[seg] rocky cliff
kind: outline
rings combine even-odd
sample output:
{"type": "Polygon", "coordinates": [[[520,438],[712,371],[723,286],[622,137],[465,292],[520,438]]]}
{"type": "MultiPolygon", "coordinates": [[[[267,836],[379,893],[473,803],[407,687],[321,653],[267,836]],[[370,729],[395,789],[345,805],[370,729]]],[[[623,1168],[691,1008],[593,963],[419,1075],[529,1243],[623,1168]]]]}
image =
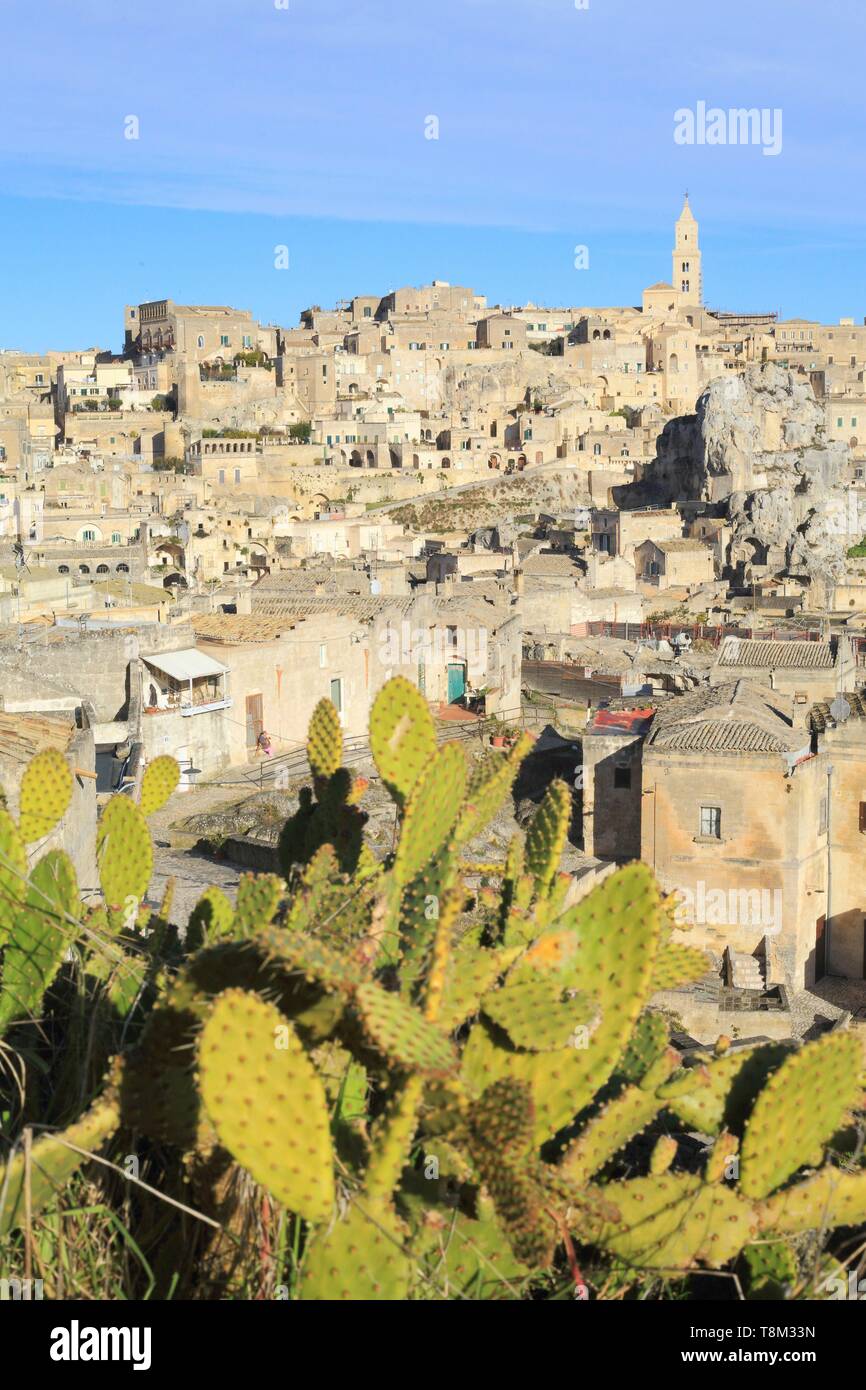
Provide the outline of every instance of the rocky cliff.
{"type": "Polygon", "coordinates": [[[695,414],[670,421],[660,437],[657,457],[643,490],[657,500],[705,500],[720,504],[732,527],[731,560],[774,567],[811,580],[836,581],[844,574],[846,549],[860,534],[845,482],[848,446],[825,438],[823,412],[805,378],[774,364],[749,366],[744,373],[726,375],[711,382],[698,400],[695,414]]]}

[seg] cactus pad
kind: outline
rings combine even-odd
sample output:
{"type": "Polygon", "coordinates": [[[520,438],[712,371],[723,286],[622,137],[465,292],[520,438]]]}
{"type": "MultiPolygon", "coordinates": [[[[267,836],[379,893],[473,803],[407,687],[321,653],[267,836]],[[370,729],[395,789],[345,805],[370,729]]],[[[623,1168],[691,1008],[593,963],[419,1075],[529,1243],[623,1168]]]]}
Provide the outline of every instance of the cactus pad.
{"type": "Polygon", "coordinates": [[[334,1202],[333,1160],[327,1103],[322,1083],[290,1025],[276,1007],[245,991],[230,990],[217,997],[199,1041],[198,1057],[200,1089],[203,1103],[221,1141],[234,1157],[285,1206],[312,1222],[325,1221],[334,1202]]]}
{"type": "Polygon", "coordinates": [[[57,749],[45,749],[30,760],[21,779],[19,818],[21,836],[26,845],[44,837],[52,830],[69,808],[73,787],[72,774],[63,755],[57,749]]]}
{"type": "Polygon", "coordinates": [[[147,765],[142,780],[140,806],[143,816],[149,816],[162,808],[177,788],[180,780],[180,769],[176,759],[168,755],[160,755],[147,765]]]}
{"type": "Polygon", "coordinates": [[[237,889],[233,933],[241,937],[248,937],[271,924],[286,890],[285,881],[276,875],[247,873],[240,876],[237,889]]]}
{"type": "Polygon", "coordinates": [[[195,1043],[199,1021],[192,1011],[167,1006],[156,1008],[148,1019],[135,1050],[124,1059],[120,1075],[119,1094],[124,1125],[140,1132],[157,1142],[189,1149],[196,1145],[201,1127],[201,1107],[194,1076],[195,1043]]]}
{"type": "Polygon", "coordinates": [[[109,801],[102,814],[97,831],[97,858],[100,880],[106,904],[113,915],[122,913],[127,900],[134,899],[140,903],[146,895],[153,867],[153,851],[151,839],[141,809],[125,796],[116,795],[109,801]]]}
{"type": "Polygon", "coordinates": [[[511,962],[513,951],[474,948],[470,943],[452,952],[446,971],[445,983],[439,1017],[440,1027],[446,1032],[452,1032],[479,1010],[482,997],[489,991],[495,981],[511,962]]]}
{"type": "Polygon", "coordinates": [[[863,1062],[860,1042],[852,1032],[836,1032],[815,1040],[789,1056],[771,1077],[756,1100],[744,1133],[741,1151],[741,1191],[750,1198],[762,1198],[775,1190],[802,1166],[820,1163],[823,1144],[840,1128],[847,1113],[859,1097],[863,1062]],[[794,1097],[805,1097],[804,1104],[795,1104],[794,1097]]]}
{"type": "Polygon", "coordinates": [[[71,861],[65,853],[54,850],[45,855],[32,871],[24,903],[13,922],[4,954],[2,981],[0,989],[0,1035],[13,1020],[37,1016],[45,993],[57,975],[70,942],[75,937],[79,904],[75,871],[71,861]]]}
{"type": "Polygon", "coordinates": [[[615,1254],[632,1267],[686,1270],[700,1264],[721,1267],[758,1233],[757,1217],[748,1203],[742,1201],[731,1188],[705,1184],[692,1174],[667,1173],[606,1184],[597,1194],[619,1213],[617,1221],[601,1220],[591,1232],[581,1231],[582,1237],[615,1254]]]}
{"type": "Polygon", "coordinates": [[[371,709],[369,737],[372,754],[378,771],[392,795],[401,805],[406,801],[422,772],[436,753],[436,730],[426,702],[418,689],[402,676],[397,676],[386,683],[378,693],[371,709]]]}
{"type": "Polygon", "coordinates": [[[515,1257],[498,1222],[489,1216],[472,1219],[461,1211],[427,1205],[422,1218],[422,1233],[418,1249],[424,1297],[431,1298],[431,1290],[437,1290],[443,1298],[466,1298],[486,1300],[513,1300],[519,1296],[519,1288],[529,1272],[515,1257]]]}
{"type": "Polygon", "coordinates": [[[444,746],[427,764],[405,804],[401,833],[394,863],[394,876],[401,885],[407,885],[442,847],[455,823],[465,790],[466,768],[464,755],[459,744],[452,742],[444,746]]]}
{"type": "Polygon", "coordinates": [[[319,983],[329,990],[350,995],[363,981],[365,976],[360,964],[352,958],[319,938],[289,932],[271,925],[258,934],[256,940],[265,952],[269,963],[276,968],[303,975],[308,981],[319,983]]]}
{"type": "Polygon", "coordinates": [[[797,1261],[794,1253],[784,1241],[774,1241],[748,1245],[743,1252],[743,1261],[748,1272],[749,1296],[784,1299],[787,1289],[796,1282],[798,1271],[797,1261]]]}
{"type": "Polygon", "coordinates": [[[469,1117],[471,1154],[491,1198],[498,1218],[507,1235],[516,1258],[530,1267],[543,1268],[550,1263],[556,1241],[555,1227],[545,1209],[545,1195],[540,1180],[540,1165],[535,1157],[534,1136],[535,1122],[530,1087],[524,1082],[504,1078],[488,1088],[473,1106],[469,1117]]]}
{"type": "Polygon", "coordinates": [[[309,722],[307,742],[307,756],[311,771],[315,779],[324,781],[333,776],[341,766],[343,747],[343,741],[338,711],[330,700],[322,698],[316,706],[309,722]]]}
{"type": "Polygon", "coordinates": [[[651,989],[653,993],[664,990],[676,989],[702,978],[712,968],[707,954],[698,948],[688,946],[673,942],[668,942],[663,945],[658,954],[653,969],[651,989]]]}
{"type": "Polygon", "coordinates": [[[718,1134],[724,1125],[738,1131],[767,1077],[789,1053],[789,1045],[777,1043],[727,1052],[681,1071],[659,1090],[660,1099],[686,1124],[706,1134],[718,1134]]]}
{"type": "Polygon", "coordinates": [[[647,997],[658,932],[658,893],[650,871],[642,864],[632,864],[613,874],[560,919],[555,930],[544,934],[523,958],[537,968],[547,963],[553,974],[567,970],[568,986],[591,997],[600,1007],[602,1018],[589,1037],[576,1039],[576,1045],[545,1053],[514,1052],[502,1047],[481,1020],[472,1030],[463,1055],[463,1077],[469,1091],[478,1093],[505,1074],[531,1082],[540,1142],[552,1136],[588,1104],[610,1076],[647,997]]]}
{"type": "Polygon", "coordinates": [[[457,1056],[449,1039],[439,1027],[427,1021],[416,1008],[374,983],[360,985],[356,993],[355,1003],[365,1032],[376,1049],[399,1066],[415,1073],[431,1077],[443,1077],[453,1074],[457,1068],[457,1056]]]}
{"type": "Polygon", "coordinates": [[[13,818],[4,808],[0,807],[0,948],[7,939],[18,909],[25,897],[28,862],[24,843],[13,818]]]}
{"type": "Polygon", "coordinates": [[[403,1248],[404,1232],[390,1204],[383,1200],[373,1200],[362,1194],[350,1206],[347,1213],[328,1230],[321,1231],[313,1241],[305,1257],[301,1277],[301,1299],[311,1301],[403,1301],[408,1296],[411,1268],[403,1248]]]}
{"type": "Polygon", "coordinates": [[[665,1018],[659,1013],[649,1011],[642,1014],[617,1066],[617,1073],[629,1082],[639,1082],[664,1052],[668,1044],[669,1030],[665,1018]]]}
{"type": "Polygon", "coordinates": [[[234,910],[229,900],[219,887],[210,886],[203,893],[193,909],[188,922],[186,939],[189,947],[194,950],[205,944],[212,944],[225,937],[231,936],[234,920],[234,910]]]}
{"type": "Polygon", "coordinates": [[[831,1167],[825,1167],[812,1178],[798,1183],[755,1205],[763,1231],[793,1234],[813,1230],[823,1230],[838,1226],[857,1226],[866,1221],[866,1171],[847,1173],[831,1167]]]}
{"type": "Polygon", "coordinates": [[[502,987],[485,995],[481,1003],[484,1014],[505,1031],[516,1048],[532,1051],[549,1051],[567,1046],[577,1026],[594,1024],[598,1018],[598,1009],[588,995],[561,990],[553,980],[529,966],[519,963],[509,975],[502,987]]]}
{"type": "Polygon", "coordinates": [[[540,806],[530,822],[526,837],[525,850],[527,871],[534,877],[537,894],[543,895],[547,892],[558,866],[567,835],[572,809],[571,793],[565,782],[557,780],[551,783],[540,806]]]}
{"type": "MultiPolygon", "coordinates": [[[[117,1105],[111,1098],[102,1098],[79,1121],[61,1133],[46,1135],[36,1140],[32,1147],[30,1169],[30,1213],[36,1215],[47,1207],[65,1184],[87,1159],[89,1153],[98,1150],[117,1129],[119,1121],[117,1105]]],[[[14,1229],[24,1225],[26,1217],[25,1186],[25,1160],[21,1148],[6,1166],[0,1165],[0,1239],[14,1229]]]]}
{"type": "MultiPolygon", "coordinates": [[[[663,1104],[652,1090],[635,1084],[626,1087],[612,1100],[602,1107],[565,1151],[559,1165],[559,1170],[576,1185],[583,1185],[609,1162],[633,1137],[643,1131],[661,1111],[663,1104]]],[[[665,1072],[669,1073],[676,1064],[676,1054],[672,1052],[656,1065],[660,1076],[665,1072]]]]}

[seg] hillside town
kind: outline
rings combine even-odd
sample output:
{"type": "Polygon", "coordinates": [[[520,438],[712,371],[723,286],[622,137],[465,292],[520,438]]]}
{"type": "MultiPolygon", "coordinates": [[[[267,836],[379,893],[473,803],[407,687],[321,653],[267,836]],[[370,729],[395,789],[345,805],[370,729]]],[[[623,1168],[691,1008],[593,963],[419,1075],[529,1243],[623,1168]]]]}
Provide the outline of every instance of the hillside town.
{"type": "MultiPolygon", "coordinates": [[[[334,702],[352,762],[368,772],[369,708],[390,677],[405,675],[427,699],[441,742],[463,740],[469,760],[504,754],[522,729],[535,739],[506,818],[489,828],[474,858],[496,861],[557,776],[572,787],[573,812],[565,863],[583,891],[635,858],[652,866],[690,943],[707,949],[711,971],[659,1001],[692,1039],[806,1036],[843,1017],[866,1019],[866,893],[861,867],[866,821],[866,322],[781,319],[764,304],[706,308],[699,224],[687,196],[674,226],[671,262],[632,306],[491,305],[479,289],[438,280],[306,308],[295,326],[259,322],[243,308],[153,300],[123,308],[122,347],[0,353],[0,783],[12,811],[29,757],[46,747],[61,749],[76,777],[73,803],[53,837],[73,858],[83,888],[97,884],[93,850],[98,811],[113,792],[135,789],[153,759],[169,753],[181,764],[181,785],[157,820],[153,900],[171,877],[180,922],[209,882],[232,892],[242,868],[273,868],[275,835],[308,775],[304,749],[308,719],[323,696],[334,702]]],[[[390,849],[394,822],[371,774],[371,841],[390,849]]]]}

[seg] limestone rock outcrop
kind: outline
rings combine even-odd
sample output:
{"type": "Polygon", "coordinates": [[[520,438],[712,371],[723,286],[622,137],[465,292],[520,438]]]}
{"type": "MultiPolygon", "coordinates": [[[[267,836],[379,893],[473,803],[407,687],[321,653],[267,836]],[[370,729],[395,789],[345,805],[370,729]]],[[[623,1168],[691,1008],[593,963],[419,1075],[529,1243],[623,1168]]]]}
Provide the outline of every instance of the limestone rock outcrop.
{"type": "Polygon", "coordinates": [[[657,458],[648,475],[640,500],[703,500],[720,505],[732,529],[731,562],[765,566],[813,581],[833,583],[843,576],[847,548],[861,536],[845,479],[849,452],[846,443],[829,440],[824,433],[824,415],[807,380],[789,370],[768,362],[712,381],[699,398],[695,414],[670,421],[660,436],[657,458]]]}
{"type": "Polygon", "coordinates": [[[825,438],[824,415],[807,380],[774,364],[765,364],[712,382],[698,402],[697,417],[704,467],[703,496],[717,500],[727,494],[727,512],[733,535],[732,557],[781,567],[790,575],[825,581],[837,581],[844,573],[847,548],[851,543],[845,480],[849,452],[846,444],[825,438]]]}

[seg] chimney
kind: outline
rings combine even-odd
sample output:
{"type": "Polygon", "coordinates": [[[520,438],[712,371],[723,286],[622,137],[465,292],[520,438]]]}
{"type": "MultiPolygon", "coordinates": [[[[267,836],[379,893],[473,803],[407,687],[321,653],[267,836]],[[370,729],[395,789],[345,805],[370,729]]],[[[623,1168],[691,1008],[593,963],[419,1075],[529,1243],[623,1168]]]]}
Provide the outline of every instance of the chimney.
{"type": "Polygon", "coordinates": [[[237,614],[251,615],[251,593],[249,588],[245,588],[238,591],[235,600],[235,608],[237,614]]]}

